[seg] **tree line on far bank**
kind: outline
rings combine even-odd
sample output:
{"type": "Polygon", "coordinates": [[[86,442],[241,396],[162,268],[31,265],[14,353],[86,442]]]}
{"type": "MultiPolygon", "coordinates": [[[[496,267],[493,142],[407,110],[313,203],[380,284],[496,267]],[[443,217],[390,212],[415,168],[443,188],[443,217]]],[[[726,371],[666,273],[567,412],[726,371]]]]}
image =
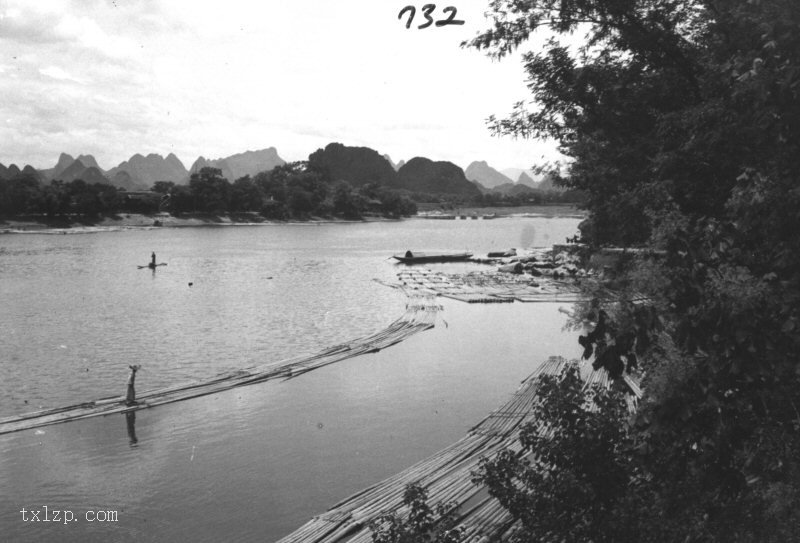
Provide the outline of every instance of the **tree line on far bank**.
{"type": "Polygon", "coordinates": [[[357,220],[369,215],[392,217],[410,216],[416,213],[416,204],[408,196],[375,184],[367,184],[356,189],[345,181],[333,181],[323,172],[309,168],[306,162],[295,162],[276,167],[272,170],[230,181],[217,168],[204,168],[192,175],[188,185],[178,185],[169,181],[155,182],[150,195],[125,191],[104,183],[87,183],[80,179],[69,182],[55,180],[45,185],[32,175],[19,175],[12,179],[0,179],[0,217],[43,216],[52,219],[67,216],[79,216],[91,219],[121,213],[151,213],[166,211],[177,214],[202,213],[221,215],[241,213],[257,213],[270,220],[304,220],[313,217],[335,217],[357,220]]]}
{"type": "Polygon", "coordinates": [[[199,212],[217,214],[256,212],[270,220],[303,220],[312,217],[337,217],[356,220],[370,214],[391,217],[409,216],[416,213],[416,204],[408,197],[375,184],[367,184],[356,189],[345,181],[334,181],[322,171],[309,167],[308,162],[294,162],[278,166],[270,171],[240,178],[231,183],[223,177],[220,169],[204,168],[192,175],[188,185],[177,185],[167,182],[157,182],[152,189],[168,196],[168,208],[175,213],[199,212]]]}
{"type": "Polygon", "coordinates": [[[345,181],[335,181],[325,170],[313,168],[306,162],[293,162],[250,176],[245,176],[230,182],[218,168],[204,168],[192,175],[187,185],[180,185],[170,181],[158,181],[151,188],[151,195],[126,191],[105,183],[88,183],[80,179],[68,182],[57,180],[45,184],[32,175],[23,174],[10,179],[0,179],[0,218],[44,216],[51,219],[69,216],[78,216],[91,219],[123,213],[139,213],[150,214],[162,211],[178,214],[201,213],[221,215],[243,213],[257,213],[269,220],[303,220],[313,217],[335,217],[357,220],[369,215],[396,217],[415,215],[417,210],[416,202],[436,203],[446,207],[471,205],[501,207],[578,202],[582,197],[580,191],[562,190],[530,190],[513,194],[493,192],[468,196],[442,193],[413,192],[388,188],[377,182],[363,184],[356,187],[345,181]]]}

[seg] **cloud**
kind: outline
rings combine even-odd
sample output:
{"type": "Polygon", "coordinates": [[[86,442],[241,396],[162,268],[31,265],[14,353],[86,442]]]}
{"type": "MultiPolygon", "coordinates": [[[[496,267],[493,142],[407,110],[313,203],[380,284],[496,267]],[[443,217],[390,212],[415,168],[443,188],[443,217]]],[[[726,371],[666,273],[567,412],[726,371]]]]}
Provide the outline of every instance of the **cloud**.
{"type": "Polygon", "coordinates": [[[3,42],[7,40],[21,44],[55,43],[62,40],[52,26],[52,17],[44,12],[28,9],[26,5],[20,8],[6,8],[0,11],[0,38],[3,42]]]}
{"type": "MultiPolygon", "coordinates": [[[[103,164],[114,165],[138,152],[175,152],[188,163],[197,155],[224,156],[246,149],[276,146],[281,154],[297,159],[332,141],[369,146],[402,158],[421,154],[465,162],[484,158],[499,166],[529,166],[535,145],[489,137],[484,121],[492,112],[501,115],[516,101],[528,95],[519,64],[498,66],[474,52],[459,50],[459,28],[408,31],[397,19],[398,6],[366,0],[312,1],[289,3],[226,0],[226,4],[171,0],[0,0],[0,48],[7,56],[0,60],[0,120],[0,141],[8,142],[0,159],[50,165],[60,151],[94,154],[103,164]]],[[[474,18],[465,6],[463,17],[472,22],[474,18]]]]}
{"type": "Polygon", "coordinates": [[[105,30],[94,20],[85,16],[78,17],[70,15],[65,15],[55,28],[56,32],[66,41],[74,45],[94,50],[99,55],[120,59],[131,59],[137,56],[139,49],[132,39],[119,34],[113,34],[105,30]]]}
{"type": "Polygon", "coordinates": [[[86,80],[74,76],[70,74],[63,69],[55,66],[50,66],[39,69],[39,73],[48,77],[58,80],[62,80],[71,81],[82,84],[86,84],[86,80]]]}

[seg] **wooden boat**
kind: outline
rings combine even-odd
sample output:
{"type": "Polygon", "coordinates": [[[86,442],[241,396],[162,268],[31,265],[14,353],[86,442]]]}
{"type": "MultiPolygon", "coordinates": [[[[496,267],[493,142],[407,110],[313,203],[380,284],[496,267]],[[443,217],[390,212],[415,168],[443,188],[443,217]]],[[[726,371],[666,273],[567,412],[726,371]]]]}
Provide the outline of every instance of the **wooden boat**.
{"type": "Polygon", "coordinates": [[[487,257],[492,258],[501,258],[517,256],[516,248],[512,248],[512,249],[504,251],[499,251],[491,252],[487,253],[487,257]]]}
{"type": "Polygon", "coordinates": [[[428,214],[426,215],[419,215],[420,217],[428,219],[445,220],[455,220],[456,216],[455,215],[435,214],[428,214]]]}
{"type": "Polygon", "coordinates": [[[472,257],[473,254],[469,252],[457,253],[414,253],[408,251],[404,254],[393,255],[394,258],[402,263],[409,264],[436,262],[465,261],[472,257]]]}

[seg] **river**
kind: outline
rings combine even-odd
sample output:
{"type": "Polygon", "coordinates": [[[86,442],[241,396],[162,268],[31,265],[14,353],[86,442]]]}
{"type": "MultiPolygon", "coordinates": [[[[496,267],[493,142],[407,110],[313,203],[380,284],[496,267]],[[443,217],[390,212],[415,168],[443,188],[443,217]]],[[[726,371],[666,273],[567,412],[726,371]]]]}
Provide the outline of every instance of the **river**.
{"type": "MultiPolygon", "coordinates": [[[[502,401],[549,355],[579,356],[580,350],[556,304],[468,304],[439,299],[444,308],[436,327],[378,353],[357,357],[284,382],[274,381],[139,412],[133,421],[119,414],[0,436],[0,529],[8,541],[274,541],[346,496],[400,470],[451,443],[502,401]],[[74,522],[31,522],[31,512],[45,508],[74,513],[74,522]],[[89,522],[92,518],[102,511],[115,511],[116,522],[89,522]]],[[[3,375],[0,385],[0,417],[125,393],[128,364],[142,364],[136,383],[140,391],[305,354],[380,330],[404,312],[405,296],[373,280],[395,282],[398,267],[387,257],[407,250],[469,250],[479,254],[492,250],[552,245],[576,233],[577,218],[512,217],[491,220],[266,225],[0,235],[0,353],[3,375]],[[151,250],[166,264],[154,271],[137,268],[149,261],[151,250]]],[[[480,269],[478,264],[447,264],[437,269],[480,269]]]]}

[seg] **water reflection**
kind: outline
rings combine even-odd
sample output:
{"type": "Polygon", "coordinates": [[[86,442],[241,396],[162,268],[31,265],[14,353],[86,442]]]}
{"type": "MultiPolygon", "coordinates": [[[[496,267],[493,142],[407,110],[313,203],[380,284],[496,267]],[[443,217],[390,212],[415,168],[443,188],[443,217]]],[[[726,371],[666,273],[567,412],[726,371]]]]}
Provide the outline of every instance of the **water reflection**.
{"type": "Polygon", "coordinates": [[[528,247],[533,246],[536,239],[536,229],[533,223],[526,223],[522,228],[520,233],[519,240],[519,246],[524,247],[528,247]]]}
{"type": "Polygon", "coordinates": [[[125,413],[127,432],[129,438],[129,442],[131,447],[137,447],[138,439],[136,435],[136,430],[135,426],[136,422],[136,416],[135,411],[130,411],[125,413]]]}

